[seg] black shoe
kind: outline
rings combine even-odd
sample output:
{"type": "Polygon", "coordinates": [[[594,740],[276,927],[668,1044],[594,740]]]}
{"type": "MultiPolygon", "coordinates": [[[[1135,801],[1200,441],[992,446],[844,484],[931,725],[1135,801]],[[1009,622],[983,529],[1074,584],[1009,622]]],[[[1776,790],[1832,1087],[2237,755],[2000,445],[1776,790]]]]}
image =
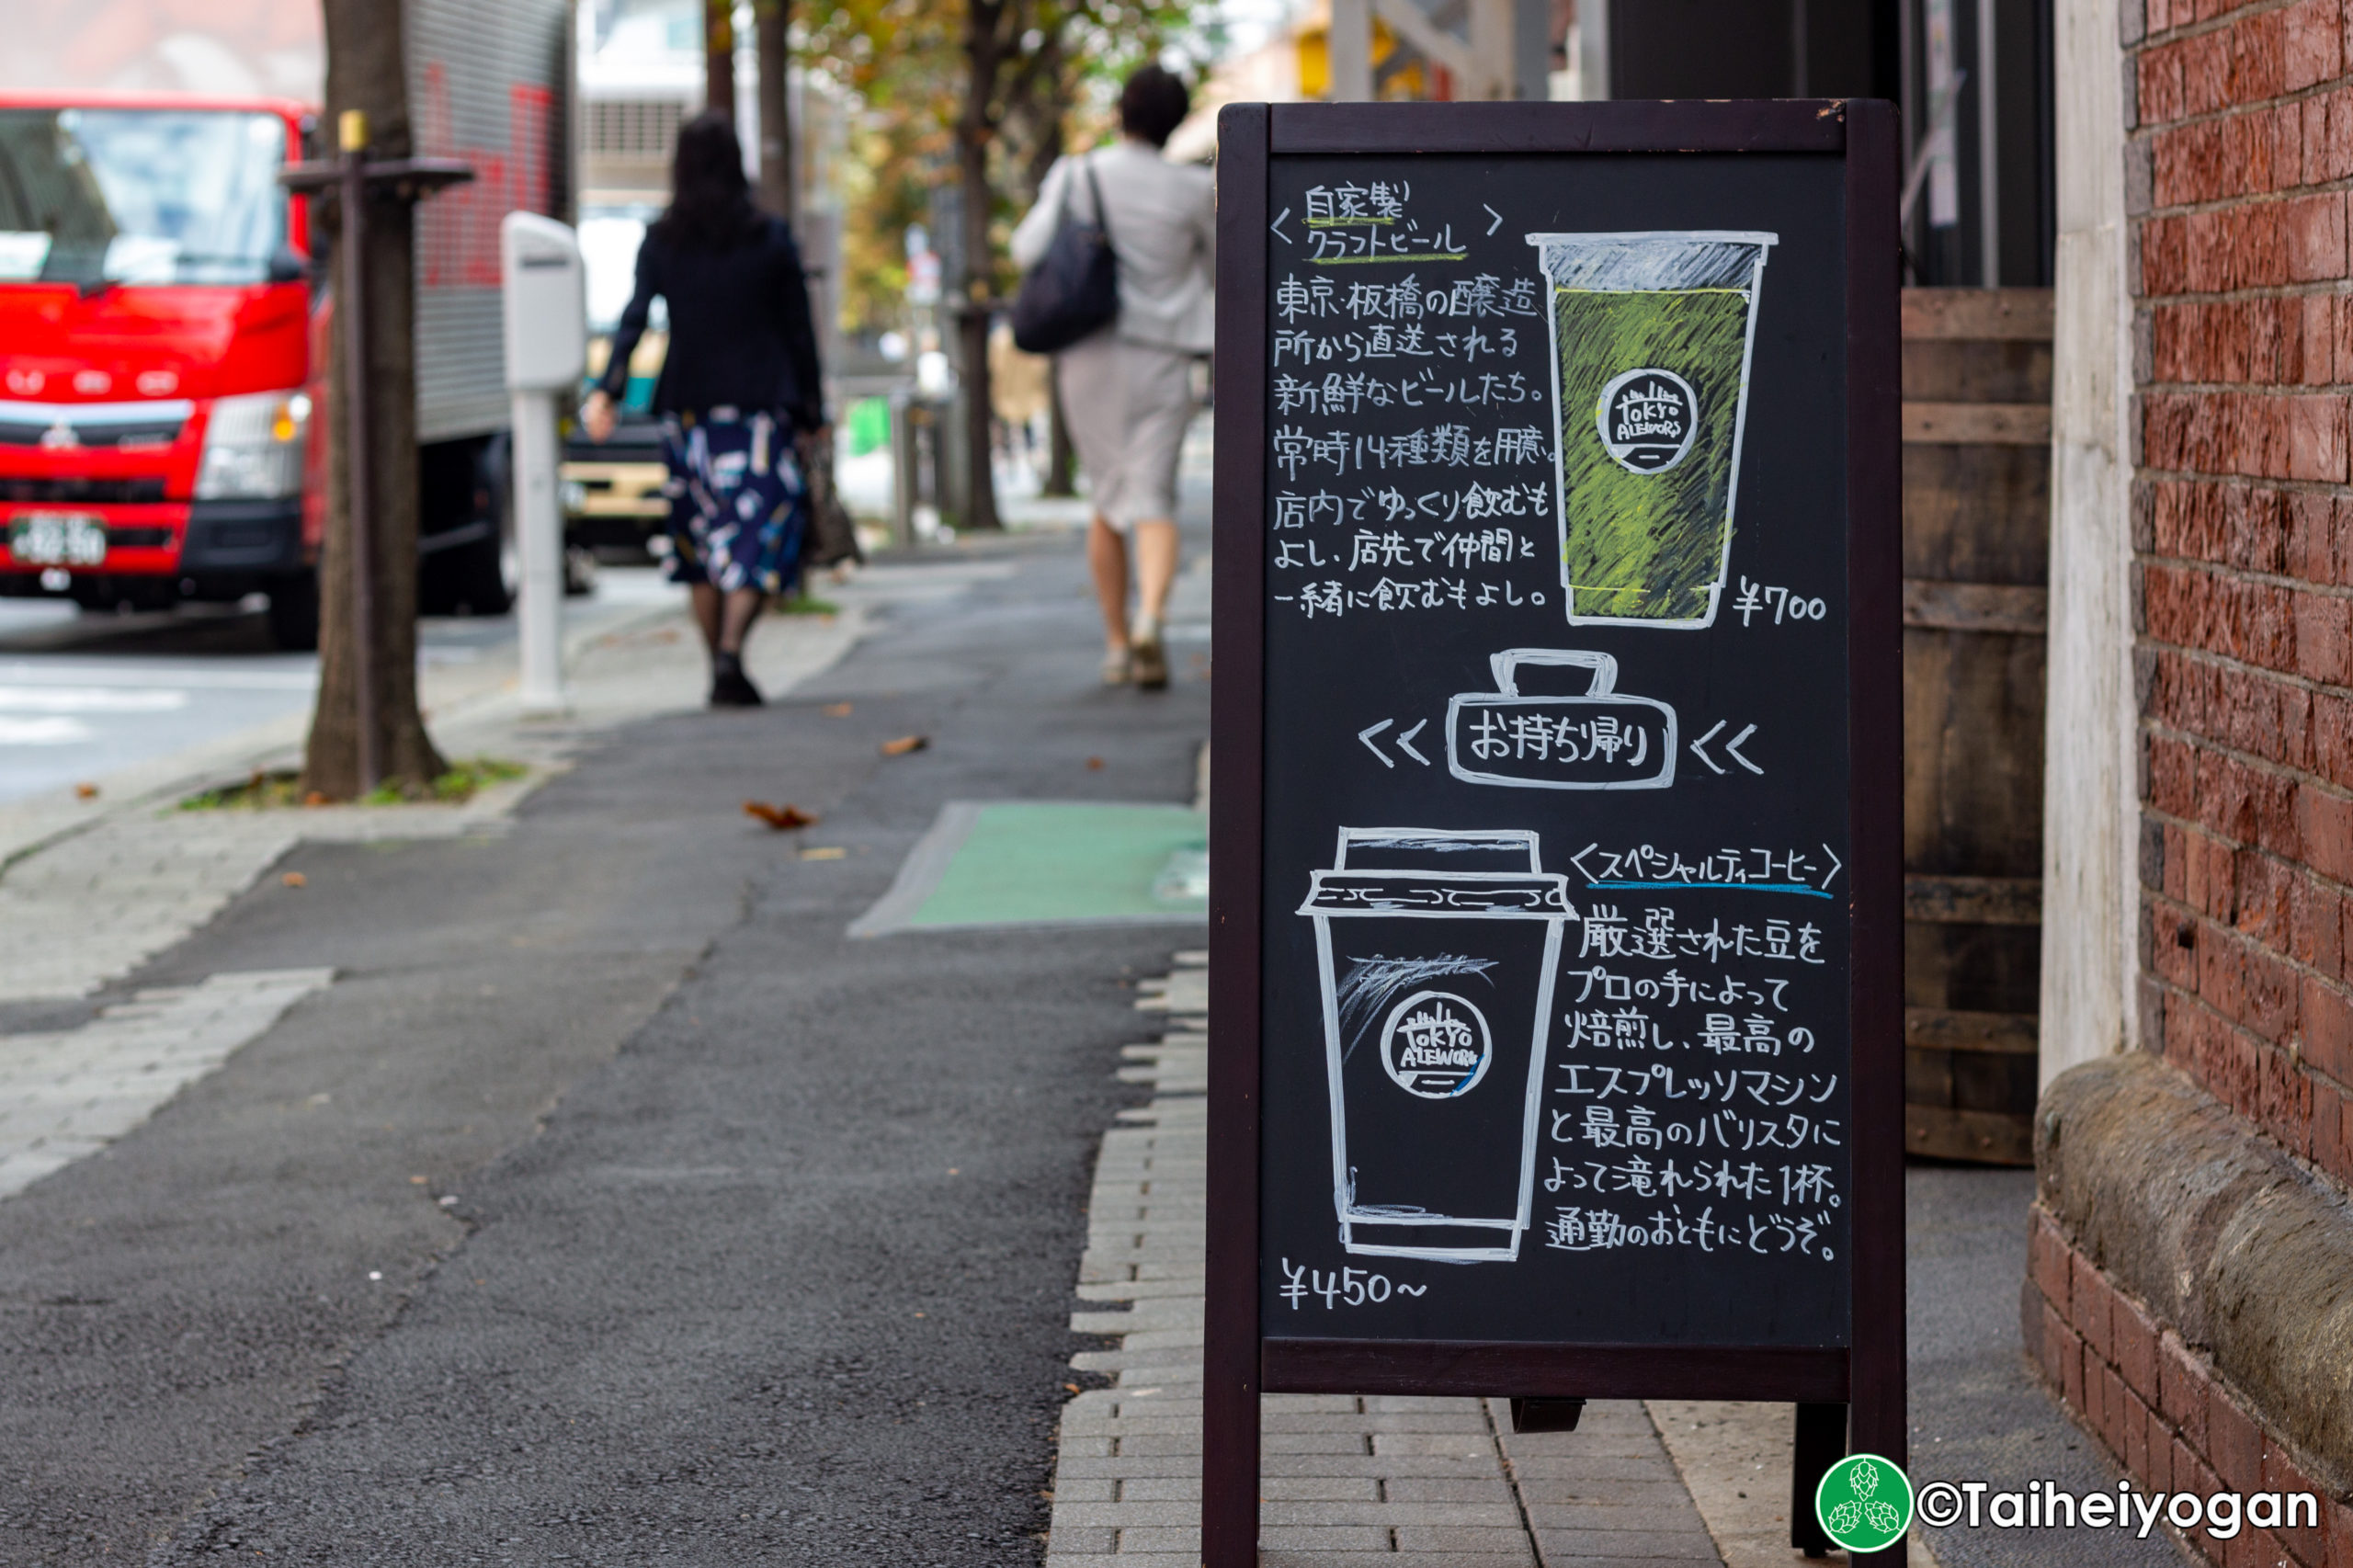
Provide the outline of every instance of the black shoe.
{"type": "Polygon", "coordinates": [[[744,673],[739,655],[720,653],[714,656],[710,704],[713,708],[753,708],[764,705],[762,694],[744,673]]]}

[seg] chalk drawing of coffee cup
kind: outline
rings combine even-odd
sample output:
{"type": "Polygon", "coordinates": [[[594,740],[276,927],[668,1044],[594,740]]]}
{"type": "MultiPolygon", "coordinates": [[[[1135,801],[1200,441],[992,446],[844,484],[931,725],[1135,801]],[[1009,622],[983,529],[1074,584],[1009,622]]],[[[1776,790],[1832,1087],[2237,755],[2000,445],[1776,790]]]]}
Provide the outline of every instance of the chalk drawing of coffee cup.
{"type": "Polygon", "coordinates": [[[1778,236],[1768,233],[1693,231],[1528,234],[1550,286],[1563,578],[1570,623],[1697,629],[1711,625],[1726,579],[1756,314],[1765,262],[1778,236]]]}
{"type": "Polygon", "coordinates": [[[1514,1260],[1529,1224],[1544,1056],[1563,924],[1573,916],[1565,876],[1541,871],[1537,834],[1524,830],[1473,832],[1410,828],[1341,828],[1334,866],[1314,871],[1301,915],[1313,918],[1317,946],[1331,1120],[1335,1203],[1341,1244],[1347,1253],[1463,1263],[1514,1260]]]}
{"type": "Polygon", "coordinates": [[[1609,654],[1584,650],[1513,649],[1490,655],[1496,691],[1458,694],[1449,700],[1447,721],[1448,765],[1454,778],[1472,783],[1521,788],[1591,790],[1665,789],[1674,782],[1677,733],[1676,710],[1665,702],[1616,691],[1617,663],[1609,654]],[[1585,691],[1573,695],[1531,695],[1518,690],[1520,670],[1529,666],[1567,668],[1590,672],[1585,691]]]}

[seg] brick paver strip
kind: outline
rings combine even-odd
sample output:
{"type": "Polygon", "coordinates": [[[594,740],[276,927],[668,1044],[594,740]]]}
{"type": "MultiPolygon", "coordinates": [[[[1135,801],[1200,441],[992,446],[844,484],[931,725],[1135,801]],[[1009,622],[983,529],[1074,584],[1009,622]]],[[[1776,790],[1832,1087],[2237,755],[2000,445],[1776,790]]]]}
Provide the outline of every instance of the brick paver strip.
{"type": "MultiPolygon", "coordinates": [[[[1597,1561],[1722,1568],[1702,1523],[1640,1404],[1594,1403],[1576,1434],[1513,1435],[1501,1401],[1277,1394],[1262,1400],[1261,1568],[1363,1568],[1375,1558],[1429,1568],[1552,1568],[1597,1561]]],[[[1106,1133],[1090,1200],[1087,1248],[1080,1265],[1074,1330],[1119,1339],[1119,1348],[1079,1353],[1073,1365],[1114,1380],[1069,1401],[1062,1418],[1047,1568],[1198,1568],[1206,1143],[1206,979],[1199,954],[1181,954],[1172,977],[1142,985],[1139,1009],[1165,1015],[1170,1034],[1125,1051],[1121,1079],[1154,1085],[1156,1097],[1106,1133]]]]}

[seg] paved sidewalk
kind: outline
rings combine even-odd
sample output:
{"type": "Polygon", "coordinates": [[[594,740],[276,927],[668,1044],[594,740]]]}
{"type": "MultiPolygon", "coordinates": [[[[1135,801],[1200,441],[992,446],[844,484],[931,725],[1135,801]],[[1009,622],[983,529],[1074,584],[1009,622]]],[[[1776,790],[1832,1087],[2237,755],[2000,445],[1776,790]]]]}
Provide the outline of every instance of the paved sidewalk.
{"type": "MultiPolygon", "coordinates": [[[[1552,1568],[1597,1562],[1721,1565],[1706,1528],[1641,1404],[1597,1401],[1574,1434],[1513,1435],[1504,1402],[1471,1399],[1275,1395],[1262,1401],[1262,1563],[1267,1568],[1344,1568],[1380,1554],[1431,1568],[1552,1568]]],[[[1078,1296],[1106,1308],[1073,1315],[1074,1330],[1120,1338],[1119,1349],[1079,1353],[1074,1367],[1113,1380],[1070,1401],[1062,1418],[1047,1568],[1198,1563],[1206,1117],[1206,971],[1195,952],[1136,1006],[1168,1015],[1171,1030],[1154,1044],[1127,1047],[1122,1079],[1154,1085],[1155,1097],[1106,1134],[1092,1194],[1078,1296]]]]}

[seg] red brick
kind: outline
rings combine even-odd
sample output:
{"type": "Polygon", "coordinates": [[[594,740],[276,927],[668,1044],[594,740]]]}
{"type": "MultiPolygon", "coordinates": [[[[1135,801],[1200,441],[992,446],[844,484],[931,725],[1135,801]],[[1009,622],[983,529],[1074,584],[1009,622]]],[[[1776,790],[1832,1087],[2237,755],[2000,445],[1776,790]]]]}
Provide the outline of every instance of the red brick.
{"type": "Polygon", "coordinates": [[[2127,1450],[2128,1395],[2120,1379],[2110,1365],[2099,1365],[2096,1380],[2089,1375],[2093,1364],[2087,1360],[2086,1392],[2095,1381],[2097,1385],[2098,1412],[2094,1428],[2113,1454],[2120,1456],[2127,1450]]]}
{"type": "Polygon", "coordinates": [[[2168,1331],[2161,1338],[2159,1353],[2160,1407],[2166,1420],[2191,1446],[2202,1449],[2206,1440],[2207,1393],[2211,1382],[2200,1362],[2177,1335],[2168,1331]]]}
{"type": "Polygon", "coordinates": [[[2298,875],[2289,885],[2289,955],[2298,962],[2332,980],[2343,978],[2343,949],[2344,898],[2332,887],[2309,875],[2298,875]]]}
{"type": "Polygon", "coordinates": [[[2070,1248],[2049,1211],[2037,1205],[2031,1211],[2030,1234],[2030,1257],[2035,1283],[2053,1310],[2063,1318],[2070,1309],[2070,1248]]]}
{"type": "Polygon", "coordinates": [[[2321,1503],[2321,1514],[2326,1542],[2325,1568],[2353,1568],[2353,1508],[2332,1497],[2323,1496],[2321,1503]]]}
{"type": "MultiPolygon", "coordinates": [[[[2301,494],[2290,499],[2285,571],[2316,585],[2335,584],[2335,506],[2329,497],[2301,494]]],[[[2328,313],[2333,344],[2335,312],[2333,300],[2328,313]]]]}
{"type": "Polygon", "coordinates": [[[2311,1081],[2283,1049],[2273,1048],[2263,1051],[2261,1061],[2261,1099],[2257,1120],[2261,1129],[2299,1159],[2311,1157],[2313,1129],[2311,1081]]]}
{"type": "Polygon", "coordinates": [[[2297,792],[2297,828],[2302,857],[2313,869],[2339,881],[2353,881],[2353,800],[2332,794],[2308,783],[2297,792]]]}
{"type": "Polygon", "coordinates": [[[2315,680],[2345,685],[2353,682],[2353,600],[2311,593],[2298,593],[2292,596],[2297,672],[2315,680]]]}
{"type": "Polygon", "coordinates": [[[2301,104],[2300,131],[2302,183],[2320,184],[2353,175],[2353,89],[2341,88],[2305,100],[2301,104]]]}
{"type": "Polygon", "coordinates": [[[2353,1163],[2347,1162],[2343,1142],[2345,1134],[2344,1098],[2338,1087],[2325,1079],[2311,1083],[2313,1111],[2311,1156],[2314,1163],[2342,1183],[2353,1179],[2353,1163]]]}
{"type": "Polygon", "coordinates": [[[2120,1291],[2115,1294],[2111,1307],[2112,1358],[2128,1388],[2143,1402],[2154,1402],[2157,1396],[2156,1347],[2159,1330],[2154,1320],[2135,1302],[2120,1291]]]}
{"type": "Polygon", "coordinates": [[[2054,1309],[2046,1304],[2044,1311],[2041,1351],[2044,1373],[2053,1388],[2063,1392],[2072,1384],[2081,1391],[2080,1341],[2054,1309]]]}
{"type": "MultiPolygon", "coordinates": [[[[2086,1359],[2079,1336],[2072,1330],[2062,1325],[2062,1346],[2060,1358],[2061,1392],[2063,1402],[2079,1412],[2086,1411],[2086,1359]]],[[[2050,1332],[2050,1324],[2046,1320],[2046,1337],[2050,1332]]]]}
{"type": "Polygon", "coordinates": [[[2283,29],[2282,87],[2290,92],[2336,78],[2342,74],[2344,55],[2342,9],[2336,0],[2303,0],[2282,12],[2283,29]]]}
{"type": "Polygon", "coordinates": [[[2113,1291],[2104,1275],[2078,1252],[2071,1256],[2072,1275],[2071,1283],[2072,1301],[2071,1322],[2092,1353],[2103,1360],[2109,1359],[2109,1312],[2113,1291]]]}
{"type": "Polygon", "coordinates": [[[2353,699],[2325,691],[2310,697],[2311,730],[2308,764],[2332,783],[2353,788],[2353,699]]]}
{"type": "MultiPolygon", "coordinates": [[[[2122,1397],[2124,1409],[2122,1424],[2123,1442],[2120,1456],[2128,1474],[2145,1484],[2149,1471],[2150,1434],[2154,1416],[2143,1400],[2128,1391],[2122,1397]]],[[[2164,1429],[2160,1424],[2157,1428],[2161,1435],[2164,1429]]]]}
{"type": "Polygon", "coordinates": [[[2301,1010],[2302,1020],[2302,1051],[2307,1062],[2343,1085],[2353,1085],[2353,995],[2335,985],[2313,976],[2303,980],[2301,1010]]]}
{"type": "Polygon", "coordinates": [[[2245,1493],[2260,1489],[2264,1438],[2259,1427],[2218,1384],[2209,1389],[2208,1412],[2208,1442],[2203,1446],[2214,1470],[2231,1489],[2245,1493]]]}
{"type": "Polygon", "coordinates": [[[2322,1491],[2297,1462],[2275,1444],[2267,1443],[2263,1464],[2263,1489],[2282,1494],[2282,1526],[2273,1532],[2289,1557],[2305,1568],[2320,1568],[2325,1558],[2326,1538],[2325,1529],[2317,1526],[2286,1527],[2288,1495],[2305,1492],[2319,1499],[2322,1491]]]}
{"type": "Polygon", "coordinates": [[[2163,1492],[2171,1489],[2172,1454],[2177,1437],[2155,1411],[2152,1410],[2148,1422],[2147,1469],[2140,1477],[2143,1489],[2152,1492],[2163,1492]]]}

